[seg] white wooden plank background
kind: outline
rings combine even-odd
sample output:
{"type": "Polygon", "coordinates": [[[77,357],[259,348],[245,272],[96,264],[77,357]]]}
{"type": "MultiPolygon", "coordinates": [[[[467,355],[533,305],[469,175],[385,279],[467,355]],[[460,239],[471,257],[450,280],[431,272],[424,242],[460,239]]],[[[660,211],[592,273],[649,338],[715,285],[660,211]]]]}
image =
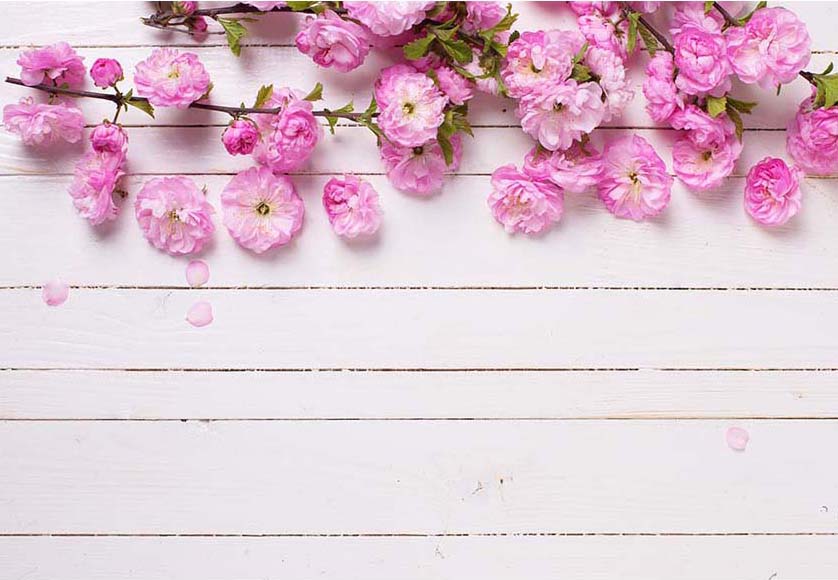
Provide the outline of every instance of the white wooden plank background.
{"type": "MultiPolygon", "coordinates": [[[[489,174],[499,164],[520,159],[529,146],[506,102],[481,96],[473,107],[477,138],[467,143],[462,165],[438,197],[416,200],[388,187],[369,134],[348,126],[325,138],[309,166],[294,177],[309,210],[302,236],[287,248],[259,258],[241,250],[221,231],[204,255],[212,270],[209,289],[188,290],[182,273],[186,262],[157,252],[142,240],[130,211],[104,230],[92,231],[73,211],[65,190],[79,147],[43,155],[24,149],[11,135],[0,133],[0,380],[0,578],[67,580],[182,578],[431,578],[822,579],[838,577],[838,468],[829,455],[838,440],[838,228],[838,176],[806,180],[803,212],[784,228],[765,231],[742,212],[743,174],[764,155],[784,156],[783,128],[808,89],[801,80],[776,96],[740,86],[736,94],[761,100],[747,124],[745,155],[720,190],[698,196],[677,185],[665,218],[644,225],[613,219],[592,196],[568,196],[564,222],[540,239],[507,237],[485,208],[489,174]],[[367,174],[382,195],[386,221],[376,241],[348,245],[332,235],[319,207],[319,192],[328,176],[345,170],[367,174]],[[52,310],[40,303],[39,285],[57,275],[74,285],[67,304],[52,310]],[[192,329],[182,318],[197,299],[211,300],[217,320],[205,329],[192,329]],[[725,447],[725,430],[734,424],[747,428],[752,440],[743,454],[725,447]]],[[[88,59],[114,55],[129,70],[156,45],[194,46],[188,38],[139,26],[151,3],[66,3],[32,17],[32,3],[5,3],[0,68],[11,75],[20,47],[69,39],[88,59]]],[[[273,15],[256,25],[240,60],[231,56],[217,36],[194,48],[214,77],[216,102],[237,102],[267,82],[307,87],[324,81],[328,106],[366,102],[371,80],[393,55],[374,56],[358,72],[340,76],[319,70],[293,47],[294,18],[273,15]]],[[[133,110],[125,118],[131,141],[128,189],[134,194],[149,175],[188,174],[207,187],[213,204],[227,180],[248,161],[225,155],[218,140],[225,118],[209,113],[161,111],[154,123],[133,110]]],[[[643,111],[641,54],[631,76],[639,97],[598,139],[636,131],[654,143],[668,162],[673,133],[655,129],[643,111]]],[[[814,37],[813,71],[836,59],[835,3],[795,3],[814,37]]],[[[570,24],[567,9],[519,2],[522,29],[570,24]]],[[[111,112],[97,103],[84,103],[90,125],[111,112]]],[[[26,91],[3,84],[0,102],[17,101],[26,91]]]]}

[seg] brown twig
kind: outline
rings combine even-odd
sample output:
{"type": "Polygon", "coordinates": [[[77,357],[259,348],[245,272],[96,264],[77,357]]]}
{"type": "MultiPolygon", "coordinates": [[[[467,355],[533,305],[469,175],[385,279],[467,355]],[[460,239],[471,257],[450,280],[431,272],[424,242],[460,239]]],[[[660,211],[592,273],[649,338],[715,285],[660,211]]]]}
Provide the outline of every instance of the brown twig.
{"type": "Polygon", "coordinates": [[[674,53],[674,48],[667,38],[660,32],[653,27],[643,15],[639,13],[630,6],[628,2],[623,2],[623,9],[627,12],[638,13],[638,24],[644,27],[662,46],[667,52],[674,53]]]}

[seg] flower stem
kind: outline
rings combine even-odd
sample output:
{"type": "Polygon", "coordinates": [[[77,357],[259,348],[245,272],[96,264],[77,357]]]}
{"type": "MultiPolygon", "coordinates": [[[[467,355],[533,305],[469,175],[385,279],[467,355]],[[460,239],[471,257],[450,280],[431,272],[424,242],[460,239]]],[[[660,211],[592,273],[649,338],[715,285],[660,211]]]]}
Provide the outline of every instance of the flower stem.
{"type": "MultiPolygon", "coordinates": [[[[646,29],[662,46],[667,52],[674,53],[674,48],[665,35],[664,35],[652,26],[642,14],[638,13],[638,24],[646,29]]],[[[623,7],[626,12],[632,12],[637,13],[627,2],[623,2],[623,7]]]]}
{"type": "Polygon", "coordinates": [[[732,26],[736,27],[742,24],[736,19],[718,2],[713,1],[713,8],[717,10],[721,14],[728,26],[732,26]]]}

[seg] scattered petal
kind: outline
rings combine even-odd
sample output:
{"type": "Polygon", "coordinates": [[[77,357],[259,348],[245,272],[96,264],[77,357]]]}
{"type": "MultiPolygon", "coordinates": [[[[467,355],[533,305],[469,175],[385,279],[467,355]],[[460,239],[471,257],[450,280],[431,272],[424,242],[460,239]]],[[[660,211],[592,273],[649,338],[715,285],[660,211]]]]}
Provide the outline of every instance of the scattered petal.
{"type": "Polygon", "coordinates": [[[212,308],[209,302],[205,301],[198,301],[188,311],[186,318],[189,323],[196,327],[202,327],[210,324],[213,320],[212,308]]]}
{"type": "Polygon", "coordinates": [[[68,285],[57,279],[46,282],[42,289],[42,298],[45,303],[50,306],[58,306],[64,303],[68,297],[69,291],[68,285]]]}
{"type": "Polygon", "coordinates": [[[207,283],[209,276],[209,269],[207,263],[202,260],[191,260],[188,264],[186,270],[186,277],[188,284],[192,287],[200,287],[207,283]]]}
{"type": "Polygon", "coordinates": [[[735,451],[744,451],[749,441],[749,434],[745,429],[738,427],[730,427],[726,433],[726,441],[729,448],[735,451]]]}

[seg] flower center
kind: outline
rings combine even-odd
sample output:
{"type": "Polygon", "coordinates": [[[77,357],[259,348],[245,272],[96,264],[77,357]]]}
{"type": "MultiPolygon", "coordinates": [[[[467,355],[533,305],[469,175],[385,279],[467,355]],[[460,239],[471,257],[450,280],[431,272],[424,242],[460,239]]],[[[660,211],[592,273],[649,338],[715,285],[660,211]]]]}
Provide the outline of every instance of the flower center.
{"type": "Polygon", "coordinates": [[[418,156],[423,154],[424,150],[423,146],[416,146],[418,147],[414,147],[413,150],[414,155],[418,156]]]}
{"type": "Polygon", "coordinates": [[[709,150],[702,152],[702,159],[705,161],[709,161],[712,157],[713,153],[709,150]]]}
{"type": "Polygon", "coordinates": [[[413,113],[415,109],[415,107],[413,103],[407,102],[403,104],[403,110],[405,114],[409,115],[413,113]]]}
{"type": "Polygon", "coordinates": [[[638,175],[637,172],[631,171],[628,175],[629,178],[633,184],[635,184],[639,183],[638,175]]]}
{"type": "Polygon", "coordinates": [[[268,215],[270,213],[271,209],[269,205],[262,200],[255,208],[255,210],[259,215],[264,216],[268,215]]]}
{"type": "Polygon", "coordinates": [[[563,110],[564,106],[562,103],[555,103],[553,106],[554,113],[555,112],[560,112],[563,110]]]}
{"type": "Polygon", "coordinates": [[[172,222],[180,222],[179,211],[178,209],[172,209],[168,214],[169,220],[172,222]]]}
{"type": "Polygon", "coordinates": [[[168,75],[167,75],[169,79],[175,79],[179,78],[180,74],[178,69],[174,68],[175,69],[172,69],[168,75]]]}

